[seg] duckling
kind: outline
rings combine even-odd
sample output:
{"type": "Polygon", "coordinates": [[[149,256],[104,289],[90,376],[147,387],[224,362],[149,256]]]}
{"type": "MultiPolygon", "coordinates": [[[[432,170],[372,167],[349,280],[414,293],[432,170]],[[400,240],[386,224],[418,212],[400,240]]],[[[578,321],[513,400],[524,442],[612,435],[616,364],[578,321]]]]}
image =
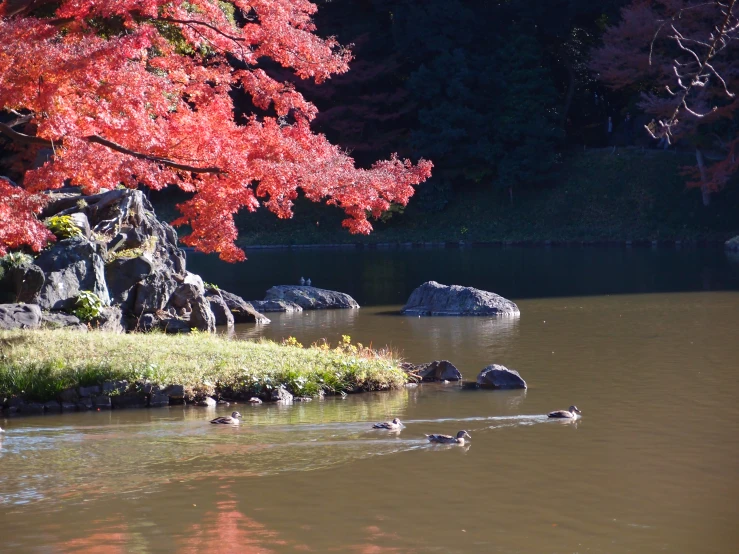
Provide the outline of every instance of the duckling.
{"type": "Polygon", "coordinates": [[[579,419],[581,412],[575,405],[570,406],[569,410],[562,410],[554,411],[548,414],[548,418],[573,419],[579,419]]]}
{"type": "Polygon", "coordinates": [[[240,413],[236,411],[234,411],[231,416],[224,416],[216,418],[210,421],[213,424],[222,424],[239,425],[240,423],[238,418],[242,417],[240,413]]]}
{"type": "Polygon", "coordinates": [[[465,438],[472,438],[466,431],[462,430],[457,433],[456,437],[448,435],[437,434],[425,435],[429,441],[435,443],[450,444],[454,444],[465,445],[465,438]]]}
{"type": "Polygon", "coordinates": [[[403,425],[398,418],[395,418],[391,421],[387,422],[377,423],[373,425],[373,429],[399,430],[403,425]]]}

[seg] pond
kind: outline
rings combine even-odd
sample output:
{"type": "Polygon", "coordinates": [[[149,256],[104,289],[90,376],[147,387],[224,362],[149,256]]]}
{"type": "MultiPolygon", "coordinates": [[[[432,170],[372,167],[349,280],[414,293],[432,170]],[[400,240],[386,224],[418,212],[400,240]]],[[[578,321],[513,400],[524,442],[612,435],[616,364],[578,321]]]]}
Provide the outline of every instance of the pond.
{"type": "Polygon", "coordinates": [[[527,391],[465,391],[455,383],[426,385],[388,393],[356,395],[292,405],[238,406],[246,421],[240,428],[214,428],[207,420],[231,410],[184,407],[2,420],[6,433],[0,439],[0,546],[2,552],[338,552],[374,553],[455,552],[533,553],[731,552],[739,542],[735,508],[739,487],[739,382],[735,377],[739,353],[739,263],[715,249],[520,248],[461,249],[255,251],[242,266],[227,266],[207,257],[190,256],[189,267],[210,281],[248,298],[261,298],[268,287],[310,276],[315,285],[351,293],[363,306],[361,310],[272,314],[270,326],[238,326],[237,337],[296,338],[306,345],[324,338],[335,344],[343,333],[364,344],[389,345],[413,363],[449,358],[469,380],[491,362],[519,370],[530,386],[527,391]],[[401,317],[395,314],[414,287],[429,279],[490,289],[518,302],[521,319],[401,317]],[[463,428],[473,437],[465,447],[429,445],[424,433],[454,433],[463,428]],[[549,421],[545,413],[575,404],[584,412],[577,423],[549,421]],[[407,426],[398,434],[370,430],[371,423],[398,416],[407,426]]]}

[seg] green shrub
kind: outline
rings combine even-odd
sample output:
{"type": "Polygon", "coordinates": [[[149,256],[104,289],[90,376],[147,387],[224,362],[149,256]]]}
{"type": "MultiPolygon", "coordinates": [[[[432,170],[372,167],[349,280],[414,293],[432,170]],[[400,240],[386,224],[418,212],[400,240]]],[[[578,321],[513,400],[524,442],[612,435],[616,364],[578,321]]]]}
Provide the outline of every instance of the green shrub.
{"type": "Polygon", "coordinates": [[[95,293],[88,291],[80,291],[77,297],[76,306],[72,313],[82,321],[88,322],[100,316],[102,313],[104,306],[103,302],[95,293]]]}
{"type": "Polygon", "coordinates": [[[0,264],[6,268],[16,268],[25,265],[31,264],[33,261],[33,257],[29,255],[22,252],[11,252],[0,258],[0,264]]]}
{"type": "Polygon", "coordinates": [[[61,239],[77,237],[82,235],[82,230],[75,224],[70,216],[65,215],[63,216],[53,216],[45,220],[46,227],[56,236],[61,239]]]}

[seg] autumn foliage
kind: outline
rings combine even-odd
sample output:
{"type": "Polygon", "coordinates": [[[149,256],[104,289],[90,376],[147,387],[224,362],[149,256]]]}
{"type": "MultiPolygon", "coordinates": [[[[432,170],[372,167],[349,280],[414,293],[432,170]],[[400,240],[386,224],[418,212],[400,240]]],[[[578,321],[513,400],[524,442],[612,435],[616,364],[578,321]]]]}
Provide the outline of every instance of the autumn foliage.
{"type": "Polygon", "coordinates": [[[269,64],[277,64],[318,83],[347,70],[352,54],[334,40],[317,37],[311,18],[317,7],[306,0],[61,0],[6,0],[0,7],[0,107],[4,112],[0,130],[24,160],[22,188],[0,180],[0,253],[23,244],[39,251],[48,238],[48,231],[32,216],[43,207],[43,191],[69,185],[81,186],[87,194],[104,188],[145,186],[158,190],[174,184],[193,196],[178,207],[183,215],[173,223],[189,225],[192,231],[183,241],[205,252],[218,252],[225,261],[240,261],[245,255],[234,243],[237,233],[233,217],[240,209],[254,210],[262,203],[281,218],[287,218],[300,189],[309,199],[339,206],[348,216],[342,224],[354,233],[368,233],[372,227],[367,217],[379,215],[393,203],[407,204],[415,185],[429,177],[432,163],[422,160],[416,165],[394,156],[367,169],[357,169],[351,157],[309,128],[318,110],[292,86],[269,77],[269,64]],[[37,149],[53,149],[52,160],[35,169],[31,163],[37,149]],[[242,95],[255,107],[244,115],[233,104],[242,95]]]}
{"type": "Polygon", "coordinates": [[[657,138],[664,137],[670,141],[684,138],[695,146],[697,155],[704,149],[723,153],[724,159],[704,169],[700,155],[697,168],[687,171],[692,180],[689,185],[700,186],[708,191],[720,189],[739,169],[739,138],[735,122],[739,112],[739,1],[709,2],[698,0],[635,0],[621,11],[621,21],[608,28],[603,37],[603,45],[594,51],[590,66],[604,83],[613,89],[640,94],[639,107],[657,119],[648,130],[657,138]]]}

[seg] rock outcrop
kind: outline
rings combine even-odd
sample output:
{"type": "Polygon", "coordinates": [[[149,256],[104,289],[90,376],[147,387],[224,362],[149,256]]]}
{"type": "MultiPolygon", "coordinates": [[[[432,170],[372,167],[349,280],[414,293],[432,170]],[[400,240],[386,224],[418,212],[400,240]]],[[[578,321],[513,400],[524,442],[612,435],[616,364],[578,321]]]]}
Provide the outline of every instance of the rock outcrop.
{"type": "Polygon", "coordinates": [[[0,301],[14,304],[0,304],[0,328],[34,328],[39,327],[98,328],[111,331],[164,329],[168,332],[213,331],[217,324],[233,325],[233,321],[270,323],[239,296],[219,291],[217,298],[207,296],[202,278],[185,270],[185,253],[178,247],[177,234],[171,226],[158,220],[151,205],[141,191],[127,189],[118,189],[84,197],[79,188],[69,187],[48,192],[49,201],[41,214],[42,218],[54,217],[65,224],[54,229],[58,239],[33,260],[20,257],[11,264],[0,264],[0,301]],[[73,315],[82,292],[94,293],[104,308],[101,315],[85,322],[73,315]]]}
{"type": "Polygon", "coordinates": [[[497,364],[493,364],[484,368],[477,377],[476,383],[479,388],[500,389],[527,389],[526,383],[517,371],[509,369],[504,366],[497,364]]]}
{"type": "Polygon", "coordinates": [[[485,316],[518,317],[520,313],[516,304],[494,293],[469,287],[464,287],[456,285],[446,286],[432,280],[421,285],[413,291],[400,313],[407,315],[436,316],[485,316]]]}
{"type": "Polygon", "coordinates": [[[255,310],[261,313],[276,312],[285,312],[287,313],[302,312],[303,308],[299,305],[293,302],[285,300],[265,300],[261,301],[253,300],[248,302],[255,310]]]}
{"type": "Polygon", "coordinates": [[[356,309],[360,307],[358,303],[350,296],[344,293],[322,289],[310,286],[290,285],[279,285],[271,287],[265,294],[265,301],[284,301],[296,304],[304,310],[339,309],[356,309]]]}

